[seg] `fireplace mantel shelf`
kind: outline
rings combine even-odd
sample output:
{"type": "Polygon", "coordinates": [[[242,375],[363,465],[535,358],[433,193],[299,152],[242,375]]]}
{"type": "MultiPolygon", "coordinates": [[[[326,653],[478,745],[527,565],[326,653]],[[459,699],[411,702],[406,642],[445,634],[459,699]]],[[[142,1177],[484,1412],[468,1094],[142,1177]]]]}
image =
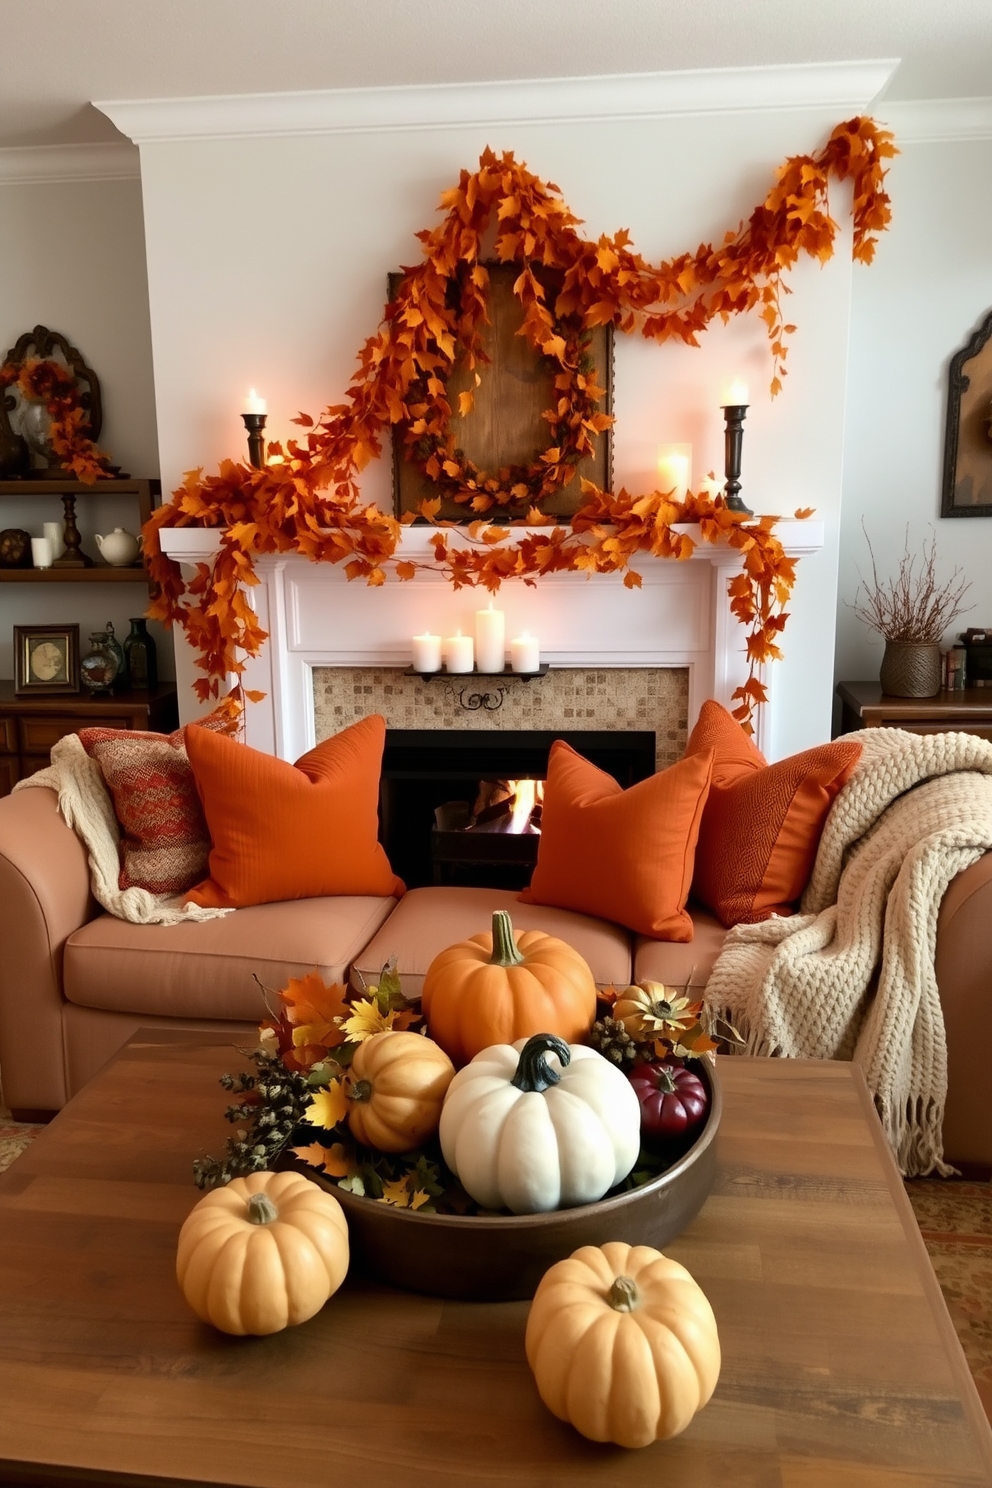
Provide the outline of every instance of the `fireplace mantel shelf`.
{"type": "MultiPolygon", "coordinates": [[[[247,660],[243,686],[265,695],[246,712],[247,743],[285,759],[298,759],[315,741],[313,715],[314,671],[323,668],[408,668],[411,662],[412,637],[425,631],[440,635],[472,634],[473,612],[480,607],[481,590],[450,585],[433,552],[434,527],[404,527],[395,556],[416,563],[416,578],[405,583],[391,579],[378,587],[348,580],[345,563],[315,562],[295,552],[258,556],[247,597],[269,639],[258,655],[247,660]]],[[[704,542],[696,525],[679,526],[696,544],[689,561],[674,561],[639,552],[632,561],[641,584],[626,588],[623,573],[591,574],[569,571],[545,575],[536,583],[506,581],[498,591],[508,633],[538,636],[543,663],[553,668],[594,669],[617,667],[688,669],[688,721],[690,727],[706,697],[733,706],[734,692],[748,675],[745,631],[730,609],[729,583],[742,566],[743,553],[725,542],[704,542]]],[[[182,565],[209,564],[221,546],[220,529],[166,528],[159,534],[163,552],[182,565]]],[[[782,520],[775,530],[790,558],[816,554],[824,545],[824,523],[816,520],[782,520]]],[[[771,706],[759,710],[758,745],[763,746],[775,693],[770,687],[771,706]]],[[[449,542],[471,544],[465,529],[445,529],[449,542]]],[[[373,685],[362,682],[371,712],[378,706],[373,685]]],[[[473,675],[441,673],[443,680],[468,683],[473,675]]],[[[546,532],[545,528],[513,528],[514,535],[546,532]]],[[[762,678],[771,685],[773,667],[762,678]]]]}
{"type": "MultiPolygon", "coordinates": [[[[220,548],[222,532],[220,528],[162,528],[159,541],[164,554],[180,563],[209,562],[220,548]]],[[[824,523],[813,519],[800,520],[790,519],[778,520],[775,531],[790,558],[818,552],[824,545],[824,523]]],[[[429,525],[403,528],[396,552],[397,557],[436,568],[433,541],[437,529],[429,525]]],[[[701,539],[699,524],[675,524],[671,530],[692,537],[696,545],[689,561],[707,561],[722,566],[739,562],[739,551],[726,542],[710,543],[701,539]]],[[[455,545],[480,546],[457,528],[445,529],[445,536],[455,545]]],[[[649,554],[637,554],[631,561],[631,566],[641,571],[662,562],[649,554]]],[[[616,575],[593,575],[565,573],[548,576],[553,580],[615,579],[616,575]]],[[[257,561],[263,565],[300,558],[292,553],[263,556],[257,561]]],[[[514,527],[509,530],[516,536],[539,535],[548,529],[541,527],[514,527]]],[[[329,570],[343,575],[343,564],[327,564],[329,570]]]]}

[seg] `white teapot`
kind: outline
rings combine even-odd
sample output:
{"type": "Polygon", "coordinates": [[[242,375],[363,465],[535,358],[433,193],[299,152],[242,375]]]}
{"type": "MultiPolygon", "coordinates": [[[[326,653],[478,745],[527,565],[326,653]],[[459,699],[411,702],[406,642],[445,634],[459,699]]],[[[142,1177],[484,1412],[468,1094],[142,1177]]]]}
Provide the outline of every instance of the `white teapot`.
{"type": "Polygon", "coordinates": [[[125,529],[118,527],[106,536],[96,535],[95,540],[102,556],[112,566],[127,566],[133,563],[140,553],[143,538],[134,536],[125,529]]]}

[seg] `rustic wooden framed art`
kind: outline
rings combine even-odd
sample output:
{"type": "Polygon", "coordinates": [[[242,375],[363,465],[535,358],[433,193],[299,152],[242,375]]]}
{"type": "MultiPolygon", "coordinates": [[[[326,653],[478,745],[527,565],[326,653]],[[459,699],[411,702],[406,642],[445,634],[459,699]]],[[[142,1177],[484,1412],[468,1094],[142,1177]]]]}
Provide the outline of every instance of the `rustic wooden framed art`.
{"type": "Polygon", "coordinates": [[[74,624],[13,626],[14,678],[16,696],[73,694],[80,692],[79,641],[79,624],[74,624]]]}
{"type": "MultiPolygon", "coordinates": [[[[463,367],[456,367],[448,380],[448,399],[455,408],[460,391],[474,391],[474,409],[464,417],[456,417],[459,444],[471,462],[492,473],[512,465],[531,465],[548,445],[549,425],[542,415],[556,400],[552,372],[520,332],[524,313],[512,287],[521,270],[517,263],[489,263],[489,326],[485,329],[484,348],[491,361],[482,371],[479,387],[463,367]]],[[[596,454],[581,460],[571,481],[541,504],[549,516],[567,519],[583,504],[581,478],[589,479],[605,492],[612,488],[612,437],[609,429],[596,437],[596,454]]],[[[406,455],[401,427],[394,426],[392,434],[395,515],[418,511],[422,501],[438,497],[436,486],[406,455]]],[[[602,413],[612,414],[614,327],[608,324],[591,330],[589,352],[604,394],[599,406],[602,413]]],[[[471,508],[445,496],[438,518],[465,524],[479,517],[471,508]]],[[[527,502],[520,506],[495,509],[486,514],[495,520],[525,517],[527,502]]],[[[390,300],[394,299],[404,275],[392,272],[388,277],[390,300]]]]}
{"type": "Polygon", "coordinates": [[[945,438],[941,517],[992,517],[992,314],[991,310],[965,346],[955,354],[950,363],[945,438]]]}

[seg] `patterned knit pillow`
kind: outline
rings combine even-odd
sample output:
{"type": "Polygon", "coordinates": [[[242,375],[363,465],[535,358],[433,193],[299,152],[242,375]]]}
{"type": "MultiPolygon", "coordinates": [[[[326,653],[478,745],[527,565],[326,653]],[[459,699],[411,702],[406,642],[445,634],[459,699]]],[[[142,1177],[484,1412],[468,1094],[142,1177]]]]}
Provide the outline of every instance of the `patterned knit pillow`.
{"type": "Polygon", "coordinates": [[[80,739],[87,753],[98,763],[110,793],[121,830],[120,850],[121,860],[119,888],[140,887],[160,896],[183,893],[205,877],[211,840],[186,752],[182,728],[167,736],[157,733],[94,727],[80,730],[80,739]]]}

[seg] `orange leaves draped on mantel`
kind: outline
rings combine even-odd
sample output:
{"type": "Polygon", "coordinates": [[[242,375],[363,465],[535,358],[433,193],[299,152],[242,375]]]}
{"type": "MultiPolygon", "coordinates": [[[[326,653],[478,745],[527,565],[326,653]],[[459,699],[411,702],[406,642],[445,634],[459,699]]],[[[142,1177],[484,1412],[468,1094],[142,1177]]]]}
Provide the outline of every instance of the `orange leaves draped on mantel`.
{"type": "Polygon", "coordinates": [[[184,627],[205,675],[197,684],[202,699],[215,698],[226,674],[238,679],[225,704],[233,720],[241,709],[243,666],[266,639],[246,597],[257,555],[295,551],[315,561],[344,562],[347,576],[382,585],[390,569],[401,580],[413,579],[418,565],[398,553],[400,522],[362,499],[358,476],[397,425],[408,455],[436,485],[439,499],[423,503],[420,515],[435,524],[434,560],[454,586],[480,585],[493,592],[509,577],[532,583],[553,572],[621,573],[632,588],[641,582],[630,560],[638,553],[687,559],[695,544],[677,525],[698,523],[703,541],[729,543],[743,553],[742,571],[731,581],[731,606],[747,631],[748,679],[734,696],[745,727],[765,694],[755,672],[775,656],[796,571],[773,530],[773,516],[750,521],[728,511],[720,496],[608,493],[582,481],[583,503],[568,526],[554,525],[541,509],[547,497],[575,478],[575,468],[611,419],[598,409],[602,396],[588,352],[588,330],[602,323],[658,341],[676,339],[693,346],[710,322],[757,309],[767,324],[773,362],[772,394],[779,392],[791,332],[780,310],[785,276],[802,253],[826,261],[832,254],[838,228],[827,210],[830,178],[853,182],[854,257],[868,263],[891,214],[883,183],[892,137],[860,116],[837,127],[820,153],[787,159],[762,204],[721,242],[652,266],[633,250],[627,231],[587,241],[556,187],[539,180],[510,154],[483,153],[478,167],[441,196],[442,222],[419,233],[424,260],[408,270],[375,335],[365,341],[345,403],[329,407],[318,422],[300,414],[301,437],[271,446],[264,470],[227,460],[213,476],[194,470],[145,528],[145,552],[159,591],[149,614],[184,627]],[[481,260],[483,236],[496,222],[496,257],[520,266],[514,289],[523,309],[522,333],[551,369],[557,401],[545,413],[550,443],[530,464],[486,473],[460,451],[454,427],[471,406],[472,392],[462,393],[454,410],[448,400],[448,378],[457,365],[483,377],[488,274],[481,260]],[[222,527],[220,555],[187,585],[159,547],[162,526],[222,527]],[[479,517],[454,540],[437,517],[442,495],[454,498],[479,517]]]}

